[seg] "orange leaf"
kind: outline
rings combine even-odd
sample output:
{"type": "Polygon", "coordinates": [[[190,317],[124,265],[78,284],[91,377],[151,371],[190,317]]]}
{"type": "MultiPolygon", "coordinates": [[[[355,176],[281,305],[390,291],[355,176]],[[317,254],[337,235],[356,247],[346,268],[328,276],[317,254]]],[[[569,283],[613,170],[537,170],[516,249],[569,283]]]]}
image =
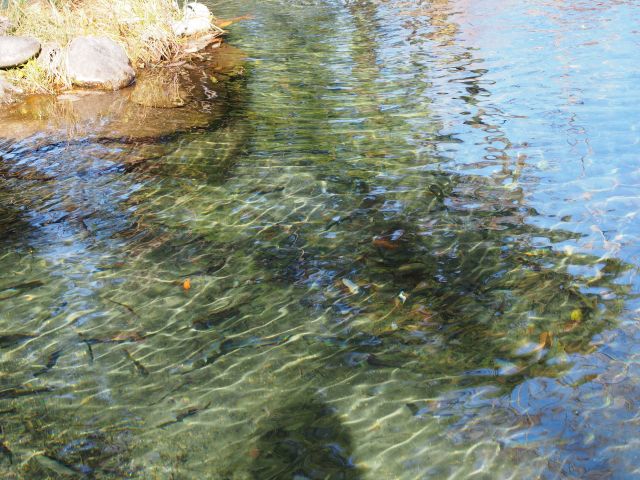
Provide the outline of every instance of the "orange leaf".
{"type": "Polygon", "coordinates": [[[375,238],[373,241],[373,245],[377,247],[380,247],[389,250],[394,250],[398,248],[398,245],[388,240],[381,238],[375,238]]]}
{"type": "Polygon", "coordinates": [[[249,450],[249,456],[253,459],[257,459],[260,455],[261,453],[259,449],[254,447],[249,450]]]}
{"type": "Polygon", "coordinates": [[[543,332],[540,335],[539,340],[539,344],[540,348],[551,347],[552,343],[552,333],[550,332],[543,332]]]}
{"type": "Polygon", "coordinates": [[[239,21],[244,20],[250,19],[254,18],[250,15],[245,15],[243,16],[235,17],[228,19],[215,19],[214,24],[219,28],[224,28],[229,26],[239,21]]]}

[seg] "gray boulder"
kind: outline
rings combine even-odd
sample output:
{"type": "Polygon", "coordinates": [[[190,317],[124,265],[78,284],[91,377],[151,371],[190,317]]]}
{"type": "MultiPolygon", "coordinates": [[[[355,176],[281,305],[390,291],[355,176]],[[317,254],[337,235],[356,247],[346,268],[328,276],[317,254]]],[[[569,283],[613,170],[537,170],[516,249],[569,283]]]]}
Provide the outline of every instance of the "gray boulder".
{"type": "Polygon", "coordinates": [[[39,41],[32,37],[10,36],[0,36],[0,68],[14,67],[23,64],[39,53],[41,46],[39,41]]]}
{"type": "Polygon", "coordinates": [[[131,65],[124,48],[114,41],[107,37],[94,37],[89,36],[75,38],[70,44],[66,51],[65,65],[67,73],[73,84],[77,86],[110,90],[115,90],[126,87],[132,83],[135,77],[135,73],[131,65]]]}

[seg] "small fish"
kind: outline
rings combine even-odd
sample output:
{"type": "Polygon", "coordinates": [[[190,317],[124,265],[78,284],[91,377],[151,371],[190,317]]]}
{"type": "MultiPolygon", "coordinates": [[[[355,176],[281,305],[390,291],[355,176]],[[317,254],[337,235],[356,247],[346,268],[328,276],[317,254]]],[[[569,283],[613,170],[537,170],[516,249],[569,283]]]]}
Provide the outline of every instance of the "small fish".
{"type": "Polygon", "coordinates": [[[211,314],[205,318],[194,320],[192,324],[195,330],[206,330],[211,328],[233,317],[238,315],[241,311],[235,306],[231,306],[229,307],[223,308],[211,314]]]}
{"type": "Polygon", "coordinates": [[[135,331],[131,332],[121,332],[117,334],[110,338],[110,342],[118,343],[125,342],[139,342],[145,339],[147,337],[142,333],[135,331]]]}
{"type": "Polygon", "coordinates": [[[410,411],[413,416],[415,416],[419,413],[420,409],[420,408],[416,403],[410,402],[411,403],[407,403],[406,406],[410,411]]]}
{"type": "Polygon", "coordinates": [[[149,372],[143,364],[138,361],[134,359],[130,352],[126,349],[124,349],[125,356],[133,363],[135,367],[139,374],[143,376],[148,376],[149,372]]]}
{"type": "Polygon", "coordinates": [[[60,475],[67,476],[78,476],[82,474],[73,469],[69,466],[58,460],[52,457],[45,455],[37,455],[35,458],[38,463],[43,467],[48,469],[60,475]]]}
{"type": "Polygon", "coordinates": [[[112,299],[108,298],[105,297],[106,300],[119,306],[125,309],[131,313],[133,315],[138,318],[140,318],[140,317],[135,310],[131,307],[125,304],[112,299]]]}
{"type": "Polygon", "coordinates": [[[366,360],[369,365],[377,367],[382,367],[399,368],[403,365],[394,364],[380,359],[374,355],[373,354],[369,354],[366,360]]]}
{"type": "Polygon", "coordinates": [[[176,419],[171,421],[165,422],[159,425],[157,428],[162,428],[169,425],[181,422],[186,418],[193,416],[209,408],[212,402],[208,402],[204,407],[190,407],[176,415],[176,419]]]}
{"type": "Polygon", "coordinates": [[[116,334],[110,337],[103,337],[101,338],[97,337],[89,338],[85,337],[83,333],[78,333],[78,334],[82,341],[89,345],[100,344],[117,343],[138,342],[142,341],[147,338],[147,335],[137,331],[124,331],[116,334]]]}
{"type": "Polygon", "coordinates": [[[398,271],[402,273],[417,272],[426,270],[427,266],[425,264],[421,263],[409,263],[411,264],[407,264],[401,265],[398,269],[398,271]]]}
{"type": "Polygon", "coordinates": [[[13,290],[22,290],[40,287],[44,285],[43,281],[36,280],[19,284],[1,289],[0,291],[13,290]]]}
{"type": "Polygon", "coordinates": [[[91,345],[91,343],[87,341],[83,341],[86,343],[87,347],[87,351],[89,358],[89,363],[93,363],[94,359],[94,356],[93,351],[91,345]]]}
{"type": "Polygon", "coordinates": [[[57,364],[58,360],[62,354],[64,352],[61,350],[57,350],[52,353],[48,358],[47,362],[44,368],[34,373],[34,376],[39,376],[43,374],[48,372],[50,370],[57,364]]]}
{"type": "Polygon", "coordinates": [[[185,291],[187,291],[191,289],[191,282],[189,278],[188,278],[183,282],[182,286],[185,291]]]}
{"type": "Polygon", "coordinates": [[[30,334],[16,333],[5,333],[0,335],[0,348],[8,348],[19,344],[31,339],[36,338],[37,335],[30,334]]]}
{"type": "Polygon", "coordinates": [[[0,390],[0,399],[13,399],[26,396],[35,395],[42,393],[46,393],[54,390],[50,387],[26,388],[16,387],[0,390]]]}

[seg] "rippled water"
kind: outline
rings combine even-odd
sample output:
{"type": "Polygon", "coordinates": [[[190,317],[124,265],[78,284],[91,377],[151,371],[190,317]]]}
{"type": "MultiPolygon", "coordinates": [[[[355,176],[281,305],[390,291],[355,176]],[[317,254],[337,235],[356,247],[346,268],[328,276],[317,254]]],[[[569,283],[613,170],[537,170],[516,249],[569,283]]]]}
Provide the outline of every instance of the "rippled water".
{"type": "MultiPolygon", "coordinates": [[[[254,18],[235,27],[228,41],[247,52],[244,76],[230,80],[223,96],[202,105],[197,127],[164,136],[103,134],[108,113],[88,127],[4,140],[0,145],[0,413],[2,478],[281,479],[573,478],[631,478],[637,476],[638,407],[640,371],[637,291],[640,123],[637,58],[640,6],[637,1],[460,0],[456,1],[237,1],[211,5],[222,17],[252,13],[254,18]]],[[[159,113],[169,124],[180,109],[159,113]]]]}

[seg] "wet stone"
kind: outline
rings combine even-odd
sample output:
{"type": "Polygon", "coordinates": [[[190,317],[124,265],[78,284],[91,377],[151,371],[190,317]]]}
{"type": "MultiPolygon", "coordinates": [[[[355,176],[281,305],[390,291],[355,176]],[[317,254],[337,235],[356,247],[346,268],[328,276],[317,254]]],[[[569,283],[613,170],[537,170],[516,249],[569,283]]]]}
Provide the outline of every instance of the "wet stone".
{"type": "Polygon", "coordinates": [[[18,66],[26,62],[39,53],[40,49],[40,42],[36,39],[32,37],[6,36],[0,36],[0,68],[6,68],[18,66]]]}
{"type": "Polygon", "coordinates": [[[66,68],[73,84],[82,87],[95,88],[109,90],[118,90],[131,84],[135,77],[135,73],[131,65],[124,48],[114,41],[106,37],[78,37],[71,42],[66,52],[66,68]]]}

